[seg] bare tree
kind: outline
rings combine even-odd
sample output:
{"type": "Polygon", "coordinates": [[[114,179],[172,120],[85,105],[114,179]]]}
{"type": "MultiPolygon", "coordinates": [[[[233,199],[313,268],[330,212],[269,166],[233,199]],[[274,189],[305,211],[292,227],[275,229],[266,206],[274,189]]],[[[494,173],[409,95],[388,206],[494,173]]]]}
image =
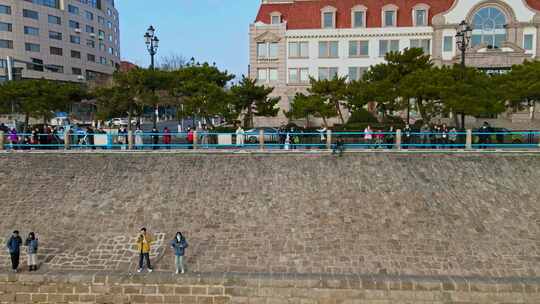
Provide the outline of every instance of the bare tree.
{"type": "Polygon", "coordinates": [[[188,64],[188,60],[184,57],[181,55],[172,53],[169,55],[160,57],[158,65],[161,70],[168,71],[175,71],[180,69],[184,67],[188,64]]]}

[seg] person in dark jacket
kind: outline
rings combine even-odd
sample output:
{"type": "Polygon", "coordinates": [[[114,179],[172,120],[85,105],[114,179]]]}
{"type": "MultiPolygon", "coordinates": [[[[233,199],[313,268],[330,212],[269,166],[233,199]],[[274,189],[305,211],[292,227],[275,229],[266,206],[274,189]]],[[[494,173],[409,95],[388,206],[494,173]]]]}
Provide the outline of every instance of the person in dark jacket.
{"type": "Polygon", "coordinates": [[[173,248],[175,255],[176,274],[182,273],[183,274],[185,273],[184,262],[185,249],[189,246],[186,240],[181,232],[177,232],[175,237],[171,242],[171,247],[173,248]]]}
{"type": "Polygon", "coordinates": [[[15,230],[12,235],[8,240],[6,244],[6,246],[10,254],[11,258],[12,265],[12,269],[14,272],[18,272],[19,263],[20,257],[20,247],[22,244],[22,240],[20,236],[19,235],[19,231],[15,230]]]}
{"type": "Polygon", "coordinates": [[[25,242],[25,246],[27,247],[28,261],[29,271],[37,271],[37,258],[38,244],[38,240],[36,237],[34,232],[30,232],[25,242]]]}
{"type": "Polygon", "coordinates": [[[151,132],[152,134],[152,139],[153,149],[155,150],[159,149],[159,131],[155,128],[153,128],[151,132]]]}

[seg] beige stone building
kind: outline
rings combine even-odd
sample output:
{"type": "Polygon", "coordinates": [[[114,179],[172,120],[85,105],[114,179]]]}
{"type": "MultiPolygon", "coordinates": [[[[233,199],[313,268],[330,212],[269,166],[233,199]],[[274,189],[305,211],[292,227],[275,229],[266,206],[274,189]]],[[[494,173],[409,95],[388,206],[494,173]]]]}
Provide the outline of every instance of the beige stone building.
{"type": "Polygon", "coordinates": [[[43,78],[55,80],[80,82],[97,80],[107,78],[116,70],[120,63],[120,42],[119,15],[113,0],[0,0],[0,79],[7,79],[7,56],[14,58],[16,70],[22,70],[22,78],[43,78]]]}
{"type": "MultiPolygon", "coordinates": [[[[365,0],[263,0],[256,19],[250,27],[250,77],[275,88],[274,94],[281,97],[281,108],[287,111],[296,92],[304,92],[308,87],[309,77],[327,79],[338,75],[357,80],[372,65],[383,62],[385,53],[418,46],[430,55],[436,64],[452,64],[460,61],[461,54],[457,47],[456,29],[462,21],[466,21],[473,29],[470,47],[466,53],[466,65],[476,67],[490,73],[500,73],[509,70],[512,65],[521,63],[525,60],[536,60],[540,55],[540,0],[389,0],[385,1],[365,0]]],[[[532,121],[536,110],[522,112],[503,114],[500,119],[532,121]]],[[[282,116],[275,119],[261,121],[262,124],[279,124],[287,120],[282,116]]]]}

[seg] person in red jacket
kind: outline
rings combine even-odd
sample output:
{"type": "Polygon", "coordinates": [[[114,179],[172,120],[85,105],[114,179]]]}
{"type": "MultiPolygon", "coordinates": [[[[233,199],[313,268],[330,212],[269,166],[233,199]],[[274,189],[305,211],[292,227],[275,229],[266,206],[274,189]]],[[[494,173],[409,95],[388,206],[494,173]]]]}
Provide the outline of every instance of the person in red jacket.
{"type": "Polygon", "coordinates": [[[163,144],[165,145],[166,149],[170,149],[171,142],[172,136],[171,138],[170,129],[169,131],[168,127],[165,127],[163,131],[164,134],[163,139],[163,144]]]}
{"type": "Polygon", "coordinates": [[[187,135],[187,140],[189,145],[188,149],[193,149],[194,139],[194,133],[193,128],[190,128],[187,135]]]}

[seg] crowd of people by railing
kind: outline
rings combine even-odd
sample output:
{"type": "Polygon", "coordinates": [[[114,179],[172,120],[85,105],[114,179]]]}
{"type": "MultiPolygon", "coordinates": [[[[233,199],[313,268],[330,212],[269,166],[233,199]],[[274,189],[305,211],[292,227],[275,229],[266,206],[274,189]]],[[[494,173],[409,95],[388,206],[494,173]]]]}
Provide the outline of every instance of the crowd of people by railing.
{"type": "Polygon", "coordinates": [[[125,126],[117,130],[106,130],[89,126],[84,128],[75,127],[67,129],[43,125],[28,131],[19,133],[14,129],[9,129],[0,123],[0,130],[4,135],[2,143],[4,149],[19,150],[63,149],[131,149],[135,150],[182,149],[244,149],[257,148],[290,150],[305,149],[334,149],[338,143],[345,149],[456,149],[466,148],[468,132],[470,132],[470,147],[483,149],[493,147],[509,148],[513,147],[538,148],[540,132],[534,131],[513,132],[508,130],[495,129],[485,122],[481,128],[474,130],[462,130],[442,124],[429,125],[425,124],[418,128],[407,125],[398,130],[392,126],[385,129],[368,126],[362,131],[332,131],[322,128],[309,131],[293,127],[282,127],[278,129],[255,129],[247,132],[241,127],[229,132],[217,132],[205,126],[198,128],[190,128],[184,132],[172,132],[167,126],[161,130],[154,128],[149,131],[144,131],[139,127],[130,133],[125,126]]]}
{"type": "MultiPolygon", "coordinates": [[[[38,256],[37,258],[39,243],[38,238],[34,232],[30,232],[24,243],[18,230],[15,230],[7,240],[5,245],[10,255],[12,271],[16,273],[19,271],[21,251],[21,247],[26,246],[28,271],[30,272],[38,270],[38,256]]],[[[150,255],[154,239],[144,226],[140,231],[136,238],[136,246],[139,259],[137,272],[141,273],[145,266],[149,273],[153,271],[150,255]]],[[[172,240],[170,241],[169,245],[172,250],[175,263],[175,270],[176,274],[184,274],[186,270],[184,258],[189,243],[181,232],[177,232],[172,240]]]]}

